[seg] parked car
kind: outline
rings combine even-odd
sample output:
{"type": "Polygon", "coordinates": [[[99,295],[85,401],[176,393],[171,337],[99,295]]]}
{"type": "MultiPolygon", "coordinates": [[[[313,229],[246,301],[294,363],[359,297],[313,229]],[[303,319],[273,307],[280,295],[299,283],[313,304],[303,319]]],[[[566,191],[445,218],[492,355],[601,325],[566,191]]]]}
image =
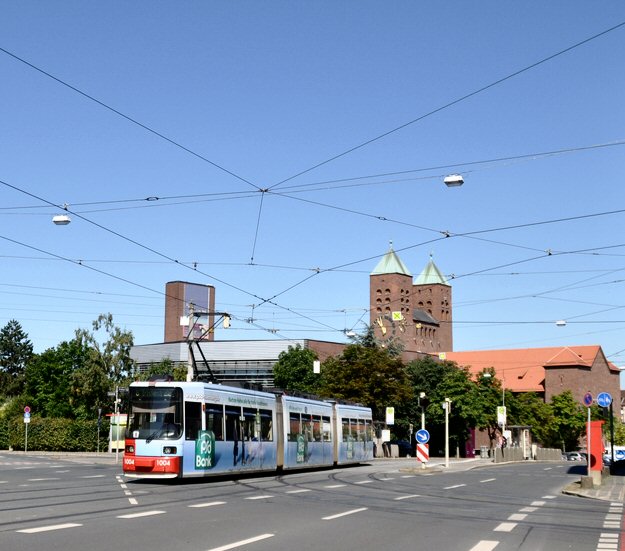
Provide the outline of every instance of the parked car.
{"type": "Polygon", "coordinates": [[[611,454],[607,453],[603,454],[603,464],[606,466],[610,466],[612,462],[611,454]]]}
{"type": "Polygon", "coordinates": [[[567,452],[563,455],[565,455],[567,460],[570,461],[577,461],[581,462],[585,460],[581,453],[577,452],[567,452]]]}

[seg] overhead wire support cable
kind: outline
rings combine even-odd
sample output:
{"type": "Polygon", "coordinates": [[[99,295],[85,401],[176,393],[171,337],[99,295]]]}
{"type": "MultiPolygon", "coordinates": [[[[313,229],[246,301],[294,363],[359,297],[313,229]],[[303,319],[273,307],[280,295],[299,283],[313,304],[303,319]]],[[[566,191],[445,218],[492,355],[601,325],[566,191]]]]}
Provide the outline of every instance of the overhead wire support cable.
{"type": "Polygon", "coordinates": [[[428,112],[381,134],[363,142],[295,174],[273,185],[270,189],[274,189],[285,183],[358,150],[416,123],[490,89],[509,80],[573,50],[624,26],[624,21],[576,43],[527,66],[511,73],[428,112]]]}
{"type": "Polygon", "coordinates": [[[197,158],[241,181],[257,189],[261,188],[245,178],[233,172],[221,165],[196,152],[147,125],[109,105],[50,73],[4,48],[0,47],[0,51],[40,73],[88,99],[124,119],[197,158]]]}

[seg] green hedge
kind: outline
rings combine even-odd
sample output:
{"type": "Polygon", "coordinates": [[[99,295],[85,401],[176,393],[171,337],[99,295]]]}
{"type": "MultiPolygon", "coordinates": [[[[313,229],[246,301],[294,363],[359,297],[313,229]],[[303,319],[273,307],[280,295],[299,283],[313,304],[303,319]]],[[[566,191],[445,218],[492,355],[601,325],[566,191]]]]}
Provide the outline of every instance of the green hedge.
{"type": "MultiPolygon", "coordinates": [[[[96,451],[98,439],[97,424],[95,420],[89,421],[52,418],[42,418],[32,417],[28,427],[28,451],[96,451]]],[[[0,449],[25,450],[25,424],[22,417],[0,421],[0,449]]],[[[103,420],[100,432],[100,451],[106,451],[108,447],[109,422],[103,420]]]]}

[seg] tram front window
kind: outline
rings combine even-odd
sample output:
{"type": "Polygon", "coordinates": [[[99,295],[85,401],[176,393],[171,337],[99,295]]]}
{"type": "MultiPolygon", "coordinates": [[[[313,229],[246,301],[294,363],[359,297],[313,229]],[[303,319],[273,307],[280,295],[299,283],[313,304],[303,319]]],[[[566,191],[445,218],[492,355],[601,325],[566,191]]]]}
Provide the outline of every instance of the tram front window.
{"type": "Polygon", "coordinates": [[[128,420],[127,437],[150,440],[159,439],[178,439],[182,433],[182,390],[178,388],[130,387],[130,406],[128,420]]]}

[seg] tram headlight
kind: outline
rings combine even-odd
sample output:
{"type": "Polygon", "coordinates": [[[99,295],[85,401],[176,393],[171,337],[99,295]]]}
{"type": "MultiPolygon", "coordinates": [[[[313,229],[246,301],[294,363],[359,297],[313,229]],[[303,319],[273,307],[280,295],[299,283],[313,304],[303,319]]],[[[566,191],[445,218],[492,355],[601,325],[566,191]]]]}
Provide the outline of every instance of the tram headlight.
{"type": "Polygon", "coordinates": [[[126,445],[125,448],[125,452],[130,454],[134,454],[135,453],[135,449],[134,445],[126,445]]]}
{"type": "Polygon", "coordinates": [[[163,454],[166,455],[175,455],[177,452],[177,447],[175,446],[165,446],[163,449],[163,454]]]}

